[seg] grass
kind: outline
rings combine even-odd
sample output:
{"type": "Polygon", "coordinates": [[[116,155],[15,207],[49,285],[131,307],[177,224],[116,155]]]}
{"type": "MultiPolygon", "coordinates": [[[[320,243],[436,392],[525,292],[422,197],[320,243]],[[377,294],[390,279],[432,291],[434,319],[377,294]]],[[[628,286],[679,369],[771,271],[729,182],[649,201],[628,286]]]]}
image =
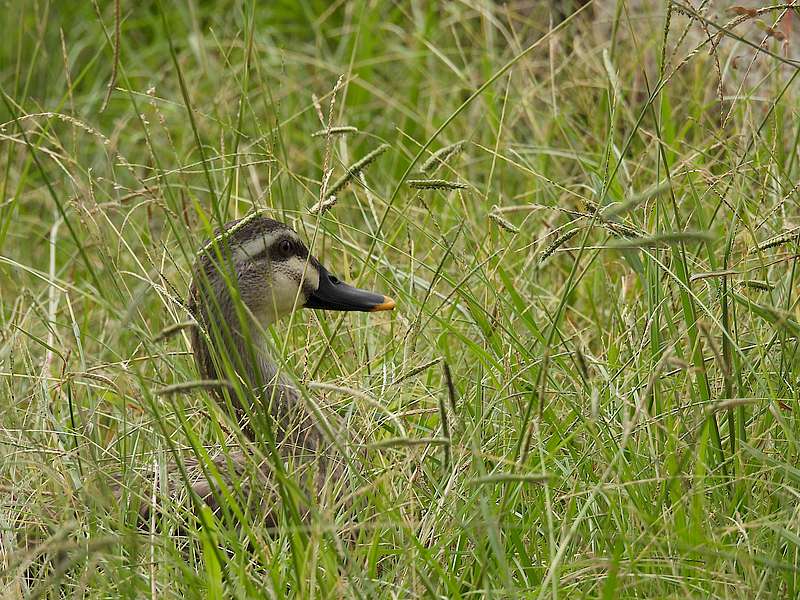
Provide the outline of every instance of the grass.
{"type": "Polygon", "coordinates": [[[120,4],[119,45],[114,3],[7,2],[0,18],[5,34],[0,51],[0,584],[3,597],[269,597],[792,598],[800,593],[798,298],[797,294],[799,142],[796,39],[775,26],[787,8],[723,10],[706,2],[597,1],[564,21],[551,20],[545,3],[218,2],[120,4]],[[196,458],[208,469],[238,445],[235,426],[200,381],[190,354],[184,304],[194,253],[217,223],[245,215],[255,207],[294,226],[338,277],[395,297],[397,310],[376,315],[302,312],[271,330],[274,351],[326,412],[338,412],[369,450],[352,453],[344,486],[353,504],[337,509],[323,500],[309,523],[297,519],[298,491],[287,476],[279,528],[271,529],[237,503],[220,516],[171,499],[139,530],[135,515],[139,502],[156,494],[174,457],[196,458]]]}

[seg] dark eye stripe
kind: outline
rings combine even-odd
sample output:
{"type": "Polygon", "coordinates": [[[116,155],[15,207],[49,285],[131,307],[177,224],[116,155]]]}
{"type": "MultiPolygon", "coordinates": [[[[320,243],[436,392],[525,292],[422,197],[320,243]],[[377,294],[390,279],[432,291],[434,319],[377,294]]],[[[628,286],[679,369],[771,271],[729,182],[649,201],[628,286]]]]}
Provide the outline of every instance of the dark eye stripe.
{"type": "Polygon", "coordinates": [[[300,242],[289,238],[282,238],[275,241],[270,247],[263,250],[251,257],[251,260],[256,261],[262,260],[268,257],[270,261],[277,262],[285,261],[293,257],[298,257],[304,260],[308,257],[308,252],[304,245],[300,242]],[[282,247],[287,240],[289,243],[289,250],[287,254],[282,247]]]}
{"type": "Polygon", "coordinates": [[[291,256],[291,252],[287,255],[281,248],[280,242],[270,247],[269,252],[269,257],[271,261],[276,262],[288,260],[291,256]]]}

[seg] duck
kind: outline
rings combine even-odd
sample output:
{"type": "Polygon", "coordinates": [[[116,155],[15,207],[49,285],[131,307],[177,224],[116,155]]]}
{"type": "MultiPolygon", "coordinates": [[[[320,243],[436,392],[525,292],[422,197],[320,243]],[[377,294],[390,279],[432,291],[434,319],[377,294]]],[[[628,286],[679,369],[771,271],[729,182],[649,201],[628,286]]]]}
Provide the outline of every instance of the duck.
{"type": "MultiPolygon", "coordinates": [[[[264,524],[274,527],[281,497],[277,476],[290,477],[308,497],[322,493],[326,480],[340,480],[345,466],[344,458],[319,418],[319,408],[314,410],[292,378],[274,359],[267,339],[269,328],[298,310],[379,312],[393,310],[396,302],[386,295],[349,285],[332,274],[310,251],[298,234],[288,225],[255,212],[246,217],[226,223],[213,238],[201,245],[195,257],[186,307],[194,320],[189,339],[196,368],[201,379],[221,384],[210,389],[225,413],[233,418],[242,434],[240,448],[217,449],[209,462],[193,457],[167,467],[172,476],[167,487],[170,495],[189,492],[194,502],[207,505],[214,513],[220,513],[233,496],[242,499],[245,507],[255,505],[264,524]]],[[[148,499],[140,507],[140,516],[147,517],[155,506],[148,499]]],[[[328,431],[342,432],[328,420],[328,431]]],[[[325,415],[323,419],[334,419],[336,415],[325,415]]]]}

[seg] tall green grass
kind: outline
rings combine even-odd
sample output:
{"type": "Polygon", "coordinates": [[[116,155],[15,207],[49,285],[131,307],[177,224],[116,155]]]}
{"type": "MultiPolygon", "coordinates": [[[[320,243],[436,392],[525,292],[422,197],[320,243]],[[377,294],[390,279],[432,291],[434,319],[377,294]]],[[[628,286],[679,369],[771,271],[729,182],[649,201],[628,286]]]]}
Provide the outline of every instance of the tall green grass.
{"type": "Polygon", "coordinates": [[[725,10],[709,3],[596,0],[560,22],[545,3],[218,2],[120,3],[118,40],[115,3],[10,2],[0,16],[0,365],[0,588],[4,597],[532,597],[637,597],[791,598],[797,596],[800,541],[798,446],[798,316],[796,281],[800,134],[795,33],[777,25],[787,8],[725,10]],[[323,501],[309,522],[298,518],[290,480],[280,527],[270,530],[242,505],[217,516],[158,493],[175,458],[209,460],[243,444],[235,424],[200,386],[180,395],[160,393],[197,379],[183,322],[193,254],[218,224],[257,208],[295,227],[337,276],[396,298],[396,311],[372,315],[302,312],[270,331],[275,353],[325,411],[337,411],[368,448],[354,453],[343,486],[354,501],[347,508],[323,501]],[[136,509],[156,496],[163,509],[137,528],[136,509]],[[385,144],[389,148],[367,166],[359,161],[385,144]]]}

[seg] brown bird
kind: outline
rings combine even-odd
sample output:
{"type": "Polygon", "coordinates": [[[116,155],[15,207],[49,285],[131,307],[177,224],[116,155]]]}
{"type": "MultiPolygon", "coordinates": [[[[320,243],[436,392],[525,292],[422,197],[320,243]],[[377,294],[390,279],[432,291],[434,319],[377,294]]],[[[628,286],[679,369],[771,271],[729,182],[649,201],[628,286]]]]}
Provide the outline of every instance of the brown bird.
{"type": "MultiPolygon", "coordinates": [[[[343,465],[342,458],[332,445],[295,384],[271,359],[265,335],[269,326],[299,308],[326,310],[375,312],[394,309],[395,301],[383,295],[356,288],[338,280],[312,255],[297,234],[286,225],[256,214],[228,223],[216,237],[200,248],[194,265],[188,306],[198,325],[192,329],[191,342],[197,368],[202,379],[228,381],[215,395],[224,408],[230,407],[243,432],[253,443],[244,445],[252,449],[256,444],[255,429],[268,421],[271,425],[273,460],[262,458],[256,469],[247,466],[254,464],[249,449],[223,452],[212,460],[215,470],[194,459],[185,461],[191,487],[196,496],[217,512],[236,489],[246,505],[257,508],[266,524],[273,524],[278,497],[274,467],[275,449],[279,460],[301,469],[287,472],[307,494],[318,494],[327,478],[339,479],[343,465]]],[[[175,469],[171,468],[169,494],[175,494],[187,488],[175,469]]],[[[140,512],[147,515],[152,507],[147,502],[140,512]]]]}

